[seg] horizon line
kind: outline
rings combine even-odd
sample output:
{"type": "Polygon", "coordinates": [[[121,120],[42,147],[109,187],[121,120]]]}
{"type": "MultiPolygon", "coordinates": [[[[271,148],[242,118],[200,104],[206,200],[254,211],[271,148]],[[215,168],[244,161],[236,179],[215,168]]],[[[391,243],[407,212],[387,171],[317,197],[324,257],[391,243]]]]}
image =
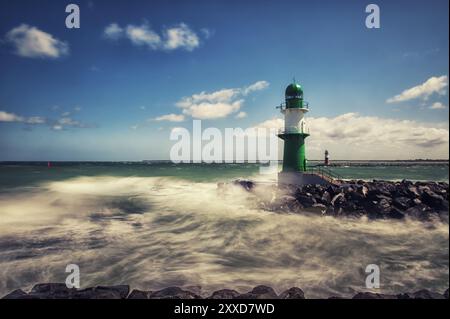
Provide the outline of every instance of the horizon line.
{"type": "MultiPolygon", "coordinates": [[[[51,162],[114,162],[131,162],[135,163],[150,162],[174,162],[171,160],[166,159],[160,160],[155,159],[153,160],[0,160],[0,163],[35,162],[40,162],[44,163],[51,162]]],[[[337,159],[329,161],[332,163],[335,162],[421,162],[449,162],[450,159],[337,159]]],[[[175,164],[258,164],[262,161],[251,162],[247,161],[219,162],[207,163],[203,161],[199,162],[190,161],[188,162],[174,163],[175,164]]],[[[264,163],[271,162],[278,162],[282,164],[283,160],[272,160],[270,161],[264,161],[264,163]]],[[[322,159],[312,159],[307,161],[312,161],[316,162],[325,161],[322,159]]]]}

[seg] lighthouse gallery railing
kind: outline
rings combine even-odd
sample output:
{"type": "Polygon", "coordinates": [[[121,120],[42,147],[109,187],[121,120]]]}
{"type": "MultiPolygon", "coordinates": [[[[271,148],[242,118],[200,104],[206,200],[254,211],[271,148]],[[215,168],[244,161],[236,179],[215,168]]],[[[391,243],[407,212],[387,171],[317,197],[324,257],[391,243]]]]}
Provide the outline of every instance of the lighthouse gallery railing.
{"type": "Polygon", "coordinates": [[[288,128],[280,129],[278,130],[278,134],[298,134],[296,133],[305,134],[310,134],[310,131],[308,127],[301,129],[303,128],[297,128],[291,127],[293,128],[288,128]]]}

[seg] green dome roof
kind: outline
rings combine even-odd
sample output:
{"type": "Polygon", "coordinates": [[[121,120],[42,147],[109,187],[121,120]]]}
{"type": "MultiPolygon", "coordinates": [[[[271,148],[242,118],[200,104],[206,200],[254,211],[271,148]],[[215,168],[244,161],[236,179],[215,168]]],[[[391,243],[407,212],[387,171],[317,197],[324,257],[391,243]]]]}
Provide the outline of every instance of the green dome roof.
{"type": "Polygon", "coordinates": [[[288,86],[287,87],[285,91],[285,96],[288,97],[301,96],[303,95],[303,91],[301,86],[300,85],[296,83],[293,83],[288,86]]]}

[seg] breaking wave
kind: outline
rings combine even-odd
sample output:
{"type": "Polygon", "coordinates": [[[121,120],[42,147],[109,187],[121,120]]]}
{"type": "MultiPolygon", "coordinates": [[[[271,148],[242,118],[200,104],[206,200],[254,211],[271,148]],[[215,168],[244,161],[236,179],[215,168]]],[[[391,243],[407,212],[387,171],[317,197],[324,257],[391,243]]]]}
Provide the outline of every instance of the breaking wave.
{"type": "Polygon", "coordinates": [[[215,183],[199,183],[168,177],[80,177],[42,184],[33,188],[21,189],[0,195],[0,295],[17,288],[27,288],[38,282],[64,282],[66,264],[80,265],[82,286],[117,284],[128,284],[133,287],[150,290],[171,286],[201,286],[204,294],[220,288],[231,288],[244,292],[259,284],[270,285],[279,291],[294,286],[302,287],[307,297],[350,296],[355,292],[364,290],[366,264],[378,264],[381,269],[381,292],[396,293],[426,288],[441,292],[448,288],[449,264],[449,225],[438,223],[430,224],[414,221],[351,219],[288,214],[281,215],[260,210],[254,197],[240,188],[231,187],[226,193],[219,193],[215,183]]]}

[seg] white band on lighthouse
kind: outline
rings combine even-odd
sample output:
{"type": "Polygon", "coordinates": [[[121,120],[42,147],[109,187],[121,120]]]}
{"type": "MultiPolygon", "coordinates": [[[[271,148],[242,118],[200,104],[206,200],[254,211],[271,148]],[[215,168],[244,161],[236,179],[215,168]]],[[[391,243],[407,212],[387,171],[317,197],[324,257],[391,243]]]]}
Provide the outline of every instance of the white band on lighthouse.
{"type": "Polygon", "coordinates": [[[290,133],[288,132],[299,133],[307,133],[308,130],[306,126],[306,121],[304,120],[304,116],[307,111],[308,113],[308,109],[304,108],[301,109],[297,108],[287,108],[283,112],[285,116],[285,132],[290,133]]]}

